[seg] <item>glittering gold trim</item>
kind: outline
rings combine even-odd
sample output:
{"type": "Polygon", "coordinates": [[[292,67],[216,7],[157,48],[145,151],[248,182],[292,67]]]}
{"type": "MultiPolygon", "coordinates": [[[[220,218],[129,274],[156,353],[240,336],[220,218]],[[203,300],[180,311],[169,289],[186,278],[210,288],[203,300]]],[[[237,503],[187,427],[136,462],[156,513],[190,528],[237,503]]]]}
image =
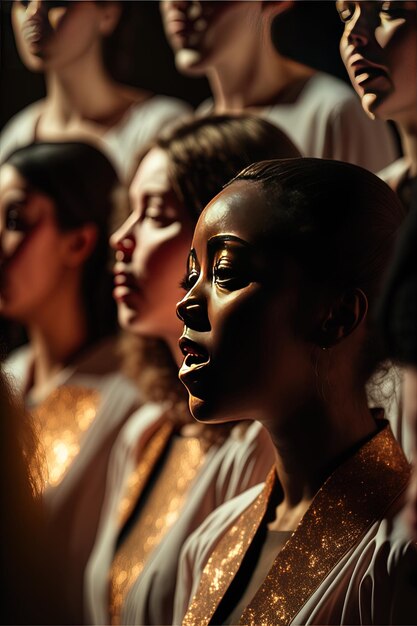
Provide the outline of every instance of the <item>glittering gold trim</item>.
{"type": "Polygon", "coordinates": [[[136,467],[128,479],[125,491],[119,506],[119,528],[123,528],[130,516],[157,463],[166,447],[175,427],[172,421],[166,419],[152,436],[143,451],[136,467]]]}
{"type": "MultiPolygon", "coordinates": [[[[335,566],[359,540],[375,520],[379,519],[406,486],[409,477],[410,467],[390,428],[386,426],[328,478],[316,495],[311,505],[297,528],[278,555],[268,575],[242,616],[239,623],[252,626],[264,624],[285,625],[291,622],[308,599],[335,566]]],[[[219,542],[204,570],[199,588],[182,623],[189,625],[201,626],[208,624],[231,582],[262,520],[260,513],[260,501],[264,512],[272,489],[268,484],[264,491],[219,542]],[[245,530],[239,530],[248,524],[249,541],[245,540],[245,530]],[[254,508],[256,515],[250,516],[254,508]]]]}
{"type": "Polygon", "coordinates": [[[147,497],[133,526],[117,551],[112,564],[110,574],[110,613],[112,625],[120,625],[123,606],[129,592],[137,580],[151,555],[177,520],[182,510],[188,494],[196,476],[205,459],[203,443],[198,437],[179,437],[174,440],[156,481],[147,497]]]}
{"type": "Polygon", "coordinates": [[[43,453],[46,480],[43,487],[51,486],[55,487],[60,483],[79,452],[86,432],[90,427],[96,416],[101,397],[97,390],[83,387],[64,385],[56,389],[40,404],[35,407],[32,411],[41,449],[43,453]]]}
{"type": "Polygon", "coordinates": [[[220,540],[203,571],[199,587],[182,622],[183,626],[200,626],[207,625],[210,621],[238,570],[246,552],[251,544],[265,514],[268,503],[275,481],[275,468],[272,468],[266,480],[265,487],[252,504],[241,515],[225,536],[220,540]]]}

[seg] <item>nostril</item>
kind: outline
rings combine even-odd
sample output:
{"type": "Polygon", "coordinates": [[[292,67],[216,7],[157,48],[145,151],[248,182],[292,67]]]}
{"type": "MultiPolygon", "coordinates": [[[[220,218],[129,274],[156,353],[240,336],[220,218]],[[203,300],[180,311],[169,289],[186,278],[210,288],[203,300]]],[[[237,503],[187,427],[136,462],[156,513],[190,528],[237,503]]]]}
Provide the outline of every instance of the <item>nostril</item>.
{"type": "Polygon", "coordinates": [[[182,314],[182,304],[181,302],[177,304],[176,309],[176,314],[180,321],[184,322],[184,318],[182,314]]]}
{"type": "Polygon", "coordinates": [[[111,239],[111,243],[112,247],[116,250],[116,259],[120,261],[126,260],[131,257],[134,251],[135,245],[135,241],[133,236],[126,236],[119,238],[111,239]]]}

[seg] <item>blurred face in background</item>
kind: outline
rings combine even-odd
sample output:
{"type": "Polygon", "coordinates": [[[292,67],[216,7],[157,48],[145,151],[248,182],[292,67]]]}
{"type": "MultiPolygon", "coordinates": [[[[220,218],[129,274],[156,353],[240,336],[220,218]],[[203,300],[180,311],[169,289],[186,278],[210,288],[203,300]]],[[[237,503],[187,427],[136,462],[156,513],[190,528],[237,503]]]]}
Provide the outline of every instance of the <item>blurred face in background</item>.
{"type": "Polygon", "coordinates": [[[345,26],[340,45],[341,54],[353,86],[360,98],[365,112],[372,118],[376,117],[400,121],[410,112],[415,115],[417,104],[417,6],[415,1],[392,1],[384,2],[370,1],[352,2],[337,0],[336,7],[345,26]]]}
{"type": "Polygon", "coordinates": [[[173,189],[169,175],[169,160],[163,149],[153,148],[143,159],[133,180],[130,189],[132,212],[126,221],[114,234],[111,239],[111,245],[116,250],[115,279],[114,296],[117,302],[119,321],[122,327],[134,333],[165,339],[173,336],[177,338],[181,325],[175,314],[175,307],[182,294],[180,283],[184,275],[194,224],[186,209],[179,201],[173,189]]]}
{"type": "Polygon", "coordinates": [[[82,59],[90,53],[99,54],[101,50],[101,39],[112,32],[116,25],[120,14],[120,8],[113,2],[96,3],[92,1],[62,0],[14,0],[12,10],[12,22],[17,48],[24,64],[32,71],[44,71],[61,69],[82,59]]]}
{"type": "Polygon", "coordinates": [[[248,46],[252,47],[255,40],[258,44],[261,34],[262,2],[254,1],[188,1],[162,0],[160,4],[163,23],[166,36],[170,45],[174,52],[177,68],[183,73],[193,75],[203,75],[210,66],[221,64],[223,58],[239,58],[244,50],[246,55],[248,46]]]}
{"type": "Polygon", "coordinates": [[[30,188],[26,181],[13,166],[5,164],[0,169],[0,314],[25,324],[35,321],[51,303],[53,298],[64,291],[68,270],[72,268],[71,243],[74,235],[73,231],[65,232],[60,231],[56,222],[54,201],[49,196],[30,188]]]}

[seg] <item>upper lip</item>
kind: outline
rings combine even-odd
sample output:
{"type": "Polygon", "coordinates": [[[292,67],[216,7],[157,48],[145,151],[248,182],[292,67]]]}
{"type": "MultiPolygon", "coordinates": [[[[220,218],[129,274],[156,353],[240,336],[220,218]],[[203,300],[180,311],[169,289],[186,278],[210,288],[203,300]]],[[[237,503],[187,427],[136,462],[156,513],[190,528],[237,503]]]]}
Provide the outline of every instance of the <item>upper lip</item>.
{"type": "Polygon", "coordinates": [[[183,33],[190,32],[194,31],[194,24],[201,16],[195,19],[190,17],[185,13],[173,7],[166,15],[165,21],[167,30],[172,34],[178,34],[183,33]]]}
{"type": "Polygon", "coordinates": [[[133,274],[126,268],[122,267],[118,264],[116,264],[113,269],[114,281],[117,286],[121,284],[131,289],[139,289],[138,285],[137,280],[133,274]],[[118,282],[117,285],[115,279],[120,276],[124,278],[123,283],[118,282]]]}
{"type": "Polygon", "coordinates": [[[353,69],[355,77],[357,77],[362,74],[366,72],[376,72],[387,76],[388,74],[387,68],[382,65],[366,59],[359,53],[353,53],[349,60],[349,66],[353,69]]]}
{"type": "Polygon", "coordinates": [[[203,346],[192,339],[190,339],[187,335],[183,335],[179,341],[179,346],[185,358],[184,361],[184,365],[190,368],[194,366],[194,368],[200,366],[208,364],[210,361],[210,356],[208,350],[203,346]]]}

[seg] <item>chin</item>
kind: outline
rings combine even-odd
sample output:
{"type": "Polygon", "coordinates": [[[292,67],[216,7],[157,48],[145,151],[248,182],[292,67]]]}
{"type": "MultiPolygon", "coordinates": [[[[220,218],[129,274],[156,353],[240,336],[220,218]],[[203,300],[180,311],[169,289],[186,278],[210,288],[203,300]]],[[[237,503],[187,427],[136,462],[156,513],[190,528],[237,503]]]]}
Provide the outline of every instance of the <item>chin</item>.
{"type": "Polygon", "coordinates": [[[205,74],[205,68],[203,63],[203,56],[201,52],[195,49],[187,48],[182,48],[175,53],[175,64],[178,71],[184,75],[195,76],[201,76],[205,74]]]}
{"type": "Polygon", "coordinates": [[[221,424],[229,422],[236,422],[242,420],[242,415],[238,415],[234,412],[222,406],[217,405],[212,399],[205,400],[194,396],[189,391],[189,409],[194,418],[199,422],[207,424],[221,424]]]}

